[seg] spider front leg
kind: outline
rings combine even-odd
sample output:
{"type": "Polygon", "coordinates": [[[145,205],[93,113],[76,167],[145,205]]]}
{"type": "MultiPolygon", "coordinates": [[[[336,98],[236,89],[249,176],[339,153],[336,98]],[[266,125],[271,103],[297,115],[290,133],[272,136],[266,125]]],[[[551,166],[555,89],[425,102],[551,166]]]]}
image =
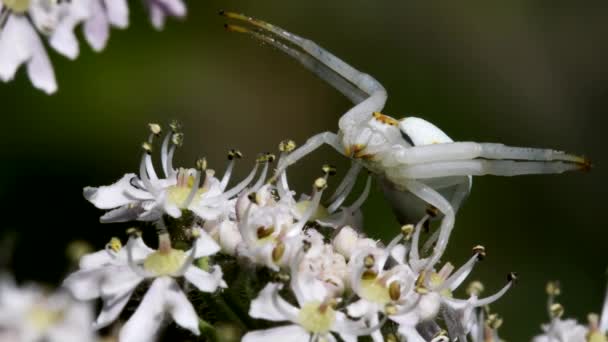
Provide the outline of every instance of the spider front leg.
{"type": "Polygon", "coordinates": [[[408,180],[403,184],[406,188],[406,189],[427,203],[435,207],[444,215],[439,228],[439,233],[436,246],[426,265],[426,269],[431,269],[439,260],[445,251],[452,230],[455,222],[455,212],[451,204],[438,192],[429,186],[421,182],[414,180],[408,180]]]}
{"type": "Polygon", "coordinates": [[[470,160],[444,161],[402,166],[398,168],[390,170],[386,173],[395,179],[428,179],[440,177],[459,176],[469,175],[474,176],[488,175],[507,176],[527,175],[536,174],[557,174],[569,171],[582,170],[587,170],[590,166],[587,164],[577,164],[560,161],[522,161],[474,159],[470,160]]]}
{"type": "Polygon", "coordinates": [[[479,158],[495,160],[549,161],[561,161],[575,164],[584,165],[589,163],[585,158],[560,151],[549,149],[545,149],[507,146],[503,144],[491,143],[461,142],[451,142],[416,146],[397,151],[394,156],[394,161],[398,163],[407,164],[417,164],[444,161],[465,160],[479,158]]]}
{"type": "Polygon", "coordinates": [[[324,132],[315,135],[308,139],[305,144],[304,144],[282,159],[277,168],[275,175],[280,175],[289,166],[295,163],[302,158],[311,153],[323,145],[326,144],[332,147],[341,154],[344,154],[343,148],[338,135],[332,132],[324,132]]]}

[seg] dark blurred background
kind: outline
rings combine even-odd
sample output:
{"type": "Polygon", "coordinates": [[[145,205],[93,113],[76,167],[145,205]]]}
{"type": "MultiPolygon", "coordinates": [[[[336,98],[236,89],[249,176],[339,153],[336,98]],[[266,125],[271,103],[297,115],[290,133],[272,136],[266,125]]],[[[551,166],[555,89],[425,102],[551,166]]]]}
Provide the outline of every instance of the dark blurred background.
{"type": "MultiPolygon", "coordinates": [[[[99,249],[113,235],[123,236],[124,226],[98,224],[100,212],[82,198],[83,186],[111,184],[126,172],[137,172],[141,143],[147,136],[146,122],[168,123],[173,118],[184,123],[185,145],[177,154],[177,165],[191,165],[197,156],[206,156],[212,167],[223,173],[226,150],[238,146],[247,157],[236,166],[240,177],[250,170],[257,152],[274,151],[280,139],[291,138],[301,144],[309,135],[337,128],[337,119],[352,105],[329,86],[280,53],[241,35],[225,33],[217,9],[236,10],[265,19],[313,40],[360,69],[376,77],[390,92],[385,113],[398,118],[414,114],[435,123],[456,140],[504,143],[521,146],[550,147],[589,156],[596,166],[590,173],[509,178],[476,177],[472,194],[459,214],[447,258],[459,266],[469,257],[472,245],[485,244],[489,255],[471,277],[483,280],[489,293],[501,286],[508,271],[517,270],[522,281],[493,309],[504,315],[503,337],[512,341],[525,341],[540,330],[539,323],[547,321],[544,288],[546,280],[561,279],[566,314],[584,320],[587,312],[601,310],[606,276],[606,181],[605,109],[608,101],[608,45],[606,41],[608,13],[606,2],[559,2],[514,0],[497,2],[407,1],[189,1],[189,14],[185,22],[170,20],[164,32],[154,32],[138,2],[132,0],[130,29],[112,31],[107,49],[98,55],[82,44],[80,57],[73,63],[51,52],[59,86],[58,94],[49,97],[32,87],[22,69],[14,82],[0,85],[3,122],[1,146],[0,191],[3,219],[0,236],[13,233],[16,238],[11,266],[19,279],[58,283],[66,271],[65,244],[74,239],[86,239],[99,249]]],[[[374,190],[364,209],[367,234],[386,240],[399,230],[378,188],[374,190]]],[[[323,162],[332,162],[344,171],[349,164],[326,147],[290,170],[291,180],[298,189],[307,191],[323,162]]]]}

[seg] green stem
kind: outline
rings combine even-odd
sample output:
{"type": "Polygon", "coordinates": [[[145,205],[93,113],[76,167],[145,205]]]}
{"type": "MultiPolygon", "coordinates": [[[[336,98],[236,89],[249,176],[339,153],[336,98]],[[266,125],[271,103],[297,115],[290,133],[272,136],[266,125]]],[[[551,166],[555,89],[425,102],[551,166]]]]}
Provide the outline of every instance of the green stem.
{"type": "Polygon", "coordinates": [[[210,323],[199,317],[199,328],[201,332],[201,334],[208,337],[212,341],[217,341],[217,332],[214,326],[210,324],[210,323]]]}
{"type": "Polygon", "coordinates": [[[229,319],[237,325],[244,331],[247,331],[247,327],[241,319],[239,315],[235,313],[232,309],[226,302],[223,297],[223,296],[220,295],[215,297],[215,301],[216,303],[220,308],[226,314],[229,319]]]}

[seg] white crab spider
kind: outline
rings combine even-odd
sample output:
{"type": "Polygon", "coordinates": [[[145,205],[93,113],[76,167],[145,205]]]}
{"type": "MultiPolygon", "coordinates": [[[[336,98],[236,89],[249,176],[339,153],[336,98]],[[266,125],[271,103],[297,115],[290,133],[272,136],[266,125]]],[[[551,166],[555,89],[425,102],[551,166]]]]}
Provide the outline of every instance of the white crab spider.
{"type": "MultiPolygon", "coordinates": [[[[240,14],[221,11],[220,14],[228,18],[245,22],[255,28],[251,29],[241,26],[226,24],[229,31],[251,34],[255,38],[274,46],[292,57],[347,96],[355,105],[340,118],[338,133],[324,132],[311,137],[304,144],[282,160],[277,169],[278,176],[289,165],[294,163],[324,144],[330,145],[341,154],[358,161],[381,178],[385,193],[402,223],[413,223],[423,216],[429,204],[443,214],[435,250],[427,265],[434,265],[444,252],[455,218],[455,213],[471,190],[473,175],[493,175],[510,176],[528,174],[548,174],[590,168],[591,164],[585,158],[550,149],[512,147],[495,143],[455,142],[435,125],[421,118],[409,117],[398,120],[380,113],[387,99],[387,93],[383,86],[370,75],[360,72],[312,41],[298,36],[272,24],[240,14]]],[[[357,177],[357,171],[348,176],[353,180],[357,177]]]]}

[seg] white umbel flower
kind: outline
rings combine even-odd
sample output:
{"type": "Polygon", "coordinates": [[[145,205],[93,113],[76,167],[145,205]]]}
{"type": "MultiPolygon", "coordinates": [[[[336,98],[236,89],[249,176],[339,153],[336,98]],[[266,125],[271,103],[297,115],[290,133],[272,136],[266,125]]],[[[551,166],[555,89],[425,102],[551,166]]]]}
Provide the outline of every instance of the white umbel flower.
{"type": "Polygon", "coordinates": [[[353,342],[357,340],[356,333],[359,327],[356,323],[350,320],[341,312],[334,309],[334,300],[323,284],[309,275],[292,271],[291,289],[295,295],[298,303],[297,307],[290,304],[279,296],[279,292],[283,285],[276,283],[269,283],[252,302],[249,313],[251,317],[278,322],[286,321],[292,323],[287,325],[270,329],[253,331],[246,334],[243,338],[242,342],[261,342],[287,340],[295,342],[324,341],[336,341],[333,333],[338,334],[345,342],[353,342]]]}
{"type": "Polygon", "coordinates": [[[36,342],[40,341],[57,342],[92,342],[97,339],[91,328],[91,324],[93,317],[92,308],[86,303],[74,301],[67,293],[59,292],[49,294],[34,285],[18,288],[10,278],[0,277],[0,341],[7,342],[36,342]]]}
{"type": "Polygon", "coordinates": [[[57,90],[57,86],[53,69],[40,35],[48,36],[49,44],[58,52],[71,59],[76,58],[79,53],[79,45],[73,30],[81,22],[90,16],[90,11],[87,0],[62,1],[42,0],[2,0],[0,4],[0,79],[5,82],[12,81],[17,70],[22,64],[26,64],[28,75],[33,85],[49,94],[53,93],[57,90]]]}
{"type": "MultiPolygon", "coordinates": [[[[228,199],[236,193],[235,188],[224,193],[225,183],[215,178],[213,170],[207,170],[202,160],[199,170],[192,169],[174,168],[172,160],[176,148],[181,144],[183,137],[182,133],[177,132],[177,126],[172,124],[172,129],[165,137],[162,143],[160,156],[164,178],[159,177],[153,165],[151,154],[154,137],[160,133],[160,125],[150,124],[151,132],[149,139],[143,144],[144,151],[140,165],[139,176],[131,173],[126,174],[118,181],[110,186],[94,187],[86,187],[83,192],[86,199],[101,209],[112,209],[101,217],[101,222],[124,222],[133,220],[148,221],[157,221],[165,214],[175,218],[181,217],[183,210],[189,210],[205,220],[215,220],[229,215],[230,209],[228,199]],[[204,180],[201,179],[204,171],[204,180]]],[[[238,192],[247,185],[238,184],[238,192]]]]}
{"type": "Polygon", "coordinates": [[[168,235],[164,233],[159,235],[159,250],[153,250],[147,247],[139,237],[131,237],[124,253],[122,248],[97,252],[85,259],[85,267],[69,276],[64,282],[64,286],[70,290],[78,299],[85,300],[101,297],[104,302],[103,308],[95,323],[95,328],[102,328],[114,322],[127,304],[136,287],[144,280],[153,280],[143,299],[135,312],[120,330],[120,341],[151,341],[157,333],[166,315],[170,316],[177,324],[197,335],[199,334],[198,317],[193,306],[185,295],[175,279],[183,277],[202,292],[213,292],[226,285],[222,279],[222,270],[216,266],[208,272],[197,267],[192,263],[195,259],[214,254],[219,250],[219,246],[204,231],[197,229],[199,237],[195,240],[192,249],[186,252],[172,248],[168,235]]]}

